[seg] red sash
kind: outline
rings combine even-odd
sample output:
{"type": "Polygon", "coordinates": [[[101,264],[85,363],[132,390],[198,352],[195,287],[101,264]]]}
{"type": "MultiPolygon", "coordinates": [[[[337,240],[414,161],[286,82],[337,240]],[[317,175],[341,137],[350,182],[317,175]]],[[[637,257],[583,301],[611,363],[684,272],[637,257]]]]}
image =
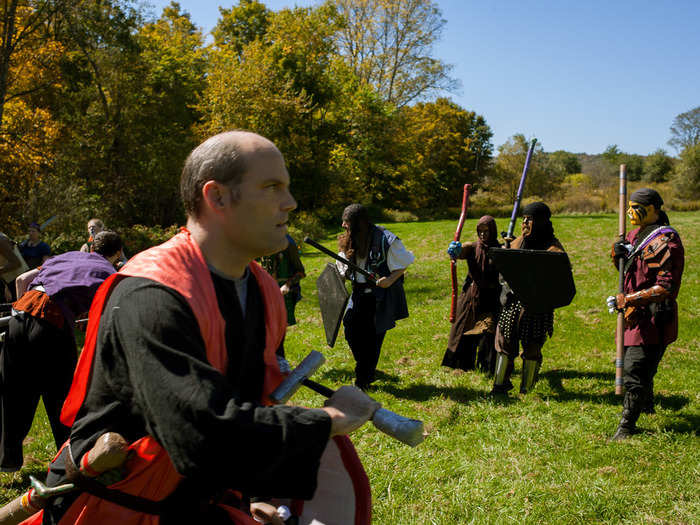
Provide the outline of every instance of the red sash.
{"type": "MultiPolygon", "coordinates": [[[[85,398],[89,383],[101,315],[111,292],[121,279],[128,276],[144,277],[161,283],[177,291],[187,300],[197,320],[205,345],[208,361],[221,372],[225,373],[227,362],[225,339],[225,323],[220,313],[210,271],[199,248],[187,230],[183,230],[165,243],[138,254],[127,263],[120,273],[110,276],[98,290],[91,306],[85,344],[78,363],[71,388],[63,407],[61,421],[71,427],[85,398]]],[[[165,450],[149,435],[131,444],[132,457],[127,462],[127,478],[109,487],[128,493],[156,501],[162,500],[173,491],[182,478],[176,471],[165,450]]],[[[271,404],[268,396],[283,379],[278,366],[275,352],[282,341],[286,327],[286,312],[282,296],[276,282],[257,263],[253,262],[248,266],[260,288],[265,306],[266,344],[264,352],[265,372],[262,403],[271,404]]],[[[160,517],[136,512],[87,494],[81,494],[61,520],[61,524],[86,524],[156,525],[160,517]]],[[[247,515],[236,509],[225,507],[235,524],[252,525],[256,523],[247,515]]],[[[36,525],[41,522],[42,512],[23,522],[36,525]]]]}

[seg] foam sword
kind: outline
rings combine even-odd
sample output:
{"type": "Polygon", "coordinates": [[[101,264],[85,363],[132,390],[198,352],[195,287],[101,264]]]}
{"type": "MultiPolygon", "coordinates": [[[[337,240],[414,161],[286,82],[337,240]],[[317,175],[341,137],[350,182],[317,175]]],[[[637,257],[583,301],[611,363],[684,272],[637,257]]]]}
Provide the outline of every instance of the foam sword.
{"type": "MultiPolygon", "coordinates": [[[[280,385],[270,394],[270,398],[277,403],[283,404],[293,396],[302,385],[326,397],[331,397],[335,392],[327,387],[309,379],[325,361],[323,354],[317,351],[311,351],[280,385]]],[[[371,419],[375,427],[386,434],[410,446],[414,447],[423,441],[423,421],[407,418],[383,408],[379,408],[374,413],[371,419]]]]}
{"type": "Polygon", "coordinates": [[[308,244],[320,251],[340,262],[344,264],[354,271],[364,276],[370,283],[375,284],[377,279],[375,275],[360,267],[352,262],[328,249],[307,236],[304,239],[304,243],[308,244]]]}

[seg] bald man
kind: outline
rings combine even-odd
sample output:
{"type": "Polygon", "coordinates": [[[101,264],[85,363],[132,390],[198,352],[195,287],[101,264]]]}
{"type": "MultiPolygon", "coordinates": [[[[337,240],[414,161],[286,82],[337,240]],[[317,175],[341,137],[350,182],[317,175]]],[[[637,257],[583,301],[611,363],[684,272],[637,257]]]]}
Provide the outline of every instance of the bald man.
{"type": "MultiPolygon", "coordinates": [[[[250,523],[241,511],[246,505],[232,503],[230,488],[245,496],[264,496],[308,499],[315,493],[318,465],[330,437],[350,433],[366,422],[378,405],[355,387],[342,387],[320,410],[271,405],[268,396],[282,379],[275,353],[283,342],[287,313],[277,284],[253,259],[285,249],[288,215],[296,207],[282,155],[272,142],[256,134],[237,131],[213,136],[192,151],[185,163],[181,179],[181,196],[187,215],[187,227],[167,242],[135,256],[103,287],[94,301],[86,341],[95,335],[94,345],[86,344],[61,419],[71,427],[70,443],[53,463],[48,482],[53,485],[65,481],[65,469],[81,462],[98,437],[107,430],[119,432],[132,444],[133,455],[119,490],[138,495],[148,503],[166,499],[156,512],[161,523],[250,523]]],[[[143,508],[125,503],[103,505],[114,493],[57,499],[44,512],[43,523],[142,523],[143,508]]],[[[277,516],[263,516],[268,523],[282,523],[277,516]]]]}

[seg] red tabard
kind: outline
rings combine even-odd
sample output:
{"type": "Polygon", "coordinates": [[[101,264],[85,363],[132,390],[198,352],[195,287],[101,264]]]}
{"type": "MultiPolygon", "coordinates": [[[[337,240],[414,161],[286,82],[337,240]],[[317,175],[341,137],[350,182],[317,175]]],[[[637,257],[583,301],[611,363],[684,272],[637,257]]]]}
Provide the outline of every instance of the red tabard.
{"type": "MultiPolygon", "coordinates": [[[[78,363],[71,388],[63,408],[61,419],[64,424],[71,426],[85,398],[89,383],[101,314],[112,290],[121,279],[128,276],[143,277],[159,282],[177,291],[187,300],[198,322],[210,364],[224,374],[227,366],[227,355],[225,341],[225,323],[219,309],[211,275],[202,252],[185,228],[165,243],[138,254],[128,262],[120,272],[109,277],[99,289],[91,306],[84,348],[78,363]]],[[[158,502],[168,496],[181,480],[165,450],[151,436],[146,436],[129,445],[133,453],[127,464],[127,478],[109,487],[158,502]]],[[[266,344],[264,352],[265,372],[262,403],[272,404],[268,397],[283,378],[278,366],[275,352],[282,341],[286,327],[286,310],[278,285],[257,263],[251,262],[249,268],[259,285],[265,306],[266,344]]],[[[160,517],[136,512],[87,494],[81,494],[61,520],[60,524],[82,524],[157,525],[160,517]]],[[[255,525],[256,521],[237,509],[225,507],[236,525],[255,525]]],[[[40,525],[43,516],[41,511],[22,523],[26,525],[40,525]]]]}

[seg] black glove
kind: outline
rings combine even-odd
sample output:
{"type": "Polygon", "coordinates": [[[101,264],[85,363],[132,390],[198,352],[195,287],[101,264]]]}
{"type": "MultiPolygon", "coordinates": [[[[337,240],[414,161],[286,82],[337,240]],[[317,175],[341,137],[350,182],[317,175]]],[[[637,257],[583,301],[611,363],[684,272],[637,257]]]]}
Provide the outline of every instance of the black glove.
{"type": "Polygon", "coordinates": [[[631,254],[633,246],[626,240],[621,240],[613,243],[613,253],[615,258],[622,257],[627,258],[631,254]]]}

